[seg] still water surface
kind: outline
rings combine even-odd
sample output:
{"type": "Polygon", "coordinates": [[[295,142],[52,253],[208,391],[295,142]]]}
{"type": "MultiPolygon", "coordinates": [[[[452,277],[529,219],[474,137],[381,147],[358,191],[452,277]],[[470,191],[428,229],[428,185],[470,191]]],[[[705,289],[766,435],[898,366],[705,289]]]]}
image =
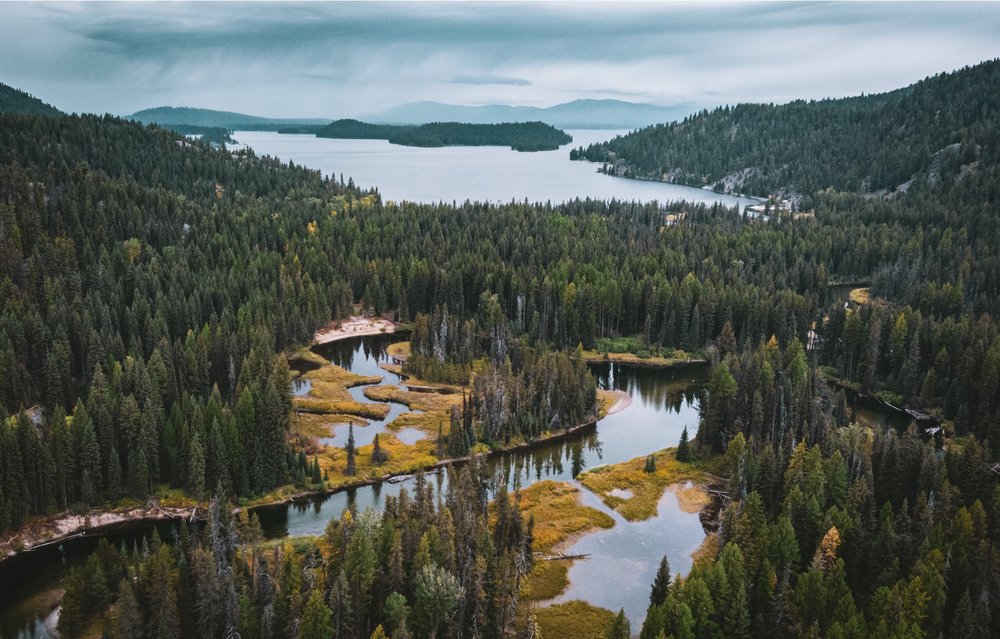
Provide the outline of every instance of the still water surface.
{"type": "Polygon", "coordinates": [[[423,148],[395,145],[383,140],[344,140],[321,138],[303,134],[237,131],[232,136],[240,143],[230,148],[252,147],[258,155],[269,155],[320,171],[325,175],[350,178],[360,187],[377,186],[384,199],[430,203],[476,201],[502,202],[519,201],[559,203],[577,198],[610,199],[665,202],[679,200],[744,206],[757,201],[674,184],[616,178],[598,173],[599,164],[569,160],[570,149],[609,139],[626,131],[610,130],[569,130],[575,141],[557,150],[523,153],[504,147],[459,147],[423,148]]]}

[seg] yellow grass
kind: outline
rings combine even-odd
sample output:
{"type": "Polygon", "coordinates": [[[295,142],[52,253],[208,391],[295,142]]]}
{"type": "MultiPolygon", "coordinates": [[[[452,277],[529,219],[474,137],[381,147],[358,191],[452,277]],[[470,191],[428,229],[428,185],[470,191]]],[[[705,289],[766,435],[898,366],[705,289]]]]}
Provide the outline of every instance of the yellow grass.
{"type": "Polygon", "coordinates": [[[542,601],[554,598],[563,592],[568,585],[568,572],[573,560],[554,560],[550,561],[536,560],[532,570],[527,577],[521,592],[527,601],[542,601]]]}
{"type": "Polygon", "coordinates": [[[293,432],[303,435],[308,438],[327,438],[331,436],[331,429],[334,425],[353,423],[356,427],[367,426],[369,422],[362,418],[353,415],[343,414],[322,414],[300,413],[292,416],[293,432]]]}
{"type": "Polygon", "coordinates": [[[389,425],[389,429],[397,431],[403,428],[416,428],[425,432],[432,443],[436,442],[439,427],[444,435],[447,435],[450,429],[452,405],[461,408],[462,394],[450,394],[408,391],[395,386],[379,386],[364,389],[366,397],[374,401],[392,401],[404,404],[413,411],[421,411],[403,413],[389,425]]]}
{"type": "Polygon", "coordinates": [[[557,546],[568,541],[573,537],[599,529],[613,527],[614,523],[610,516],[591,507],[581,505],[578,500],[580,490],[567,483],[547,480],[534,484],[519,493],[519,506],[525,518],[533,514],[535,520],[533,549],[537,552],[553,552],[557,546]]]}
{"type": "Polygon", "coordinates": [[[303,411],[332,415],[337,414],[346,414],[371,419],[383,419],[390,410],[387,404],[364,404],[352,401],[336,401],[322,400],[305,397],[295,398],[294,406],[303,411]]]}
{"type": "Polygon", "coordinates": [[[374,444],[358,447],[355,462],[357,473],[353,476],[346,475],[347,457],[345,449],[339,447],[323,446],[316,455],[321,467],[328,475],[326,486],[330,488],[381,477],[388,474],[406,474],[421,470],[436,463],[439,459],[434,455],[436,443],[433,438],[421,440],[412,445],[405,444],[399,441],[391,431],[384,431],[379,436],[380,446],[389,458],[384,464],[374,465],[371,459],[374,444]]]}
{"type": "Polygon", "coordinates": [[[870,301],[870,289],[866,287],[864,288],[856,288],[849,292],[849,300],[857,304],[864,304],[870,301]]]}
{"type": "MultiPolygon", "coordinates": [[[[574,539],[595,530],[613,527],[614,521],[607,515],[593,508],[579,504],[579,490],[566,482],[543,481],[533,485],[519,493],[519,505],[524,519],[534,516],[533,549],[536,553],[549,554],[558,553],[574,539]]],[[[523,587],[525,600],[536,601],[551,599],[563,591],[568,585],[567,575],[571,560],[550,561],[537,558],[533,569],[527,577],[523,587]]]]}
{"type": "Polygon", "coordinates": [[[289,363],[294,367],[299,363],[323,367],[327,366],[328,362],[325,358],[317,354],[307,347],[304,347],[292,353],[289,357],[289,363]]]}
{"type": "MultiPolygon", "coordinates": [[[[622,516],[631,521],[641,521],[655,515],[658,502],[669,485],[684,481],[702,482],[705,476],[698,464],[677,462],[674,448],[654,453],[656,460],[656,471],[652,473],[643,472],[646,457],[639,457],[619,464],[599,467],[581,474],[578,478],[586,487],[601,497],[605,504],[619,512],[622,516]],[[629,498],[613,495],[614,489],[630,491],[633,496],[629,498]]],[[[695,493],[703,491],[694,488],[684,491],[683,500],[689,507],[703,498],[695,493]]]]}
{"type": "MultiPolygon", "coordinates": [[[[376,466],[371,463],[372,445],[359,447],[355,460],[357,471],[353,476],[346,475],[347,457],[344,448],[319,445],[317,440],[332,436],[332,426],[353,422],[357,428],[366,428],[368,419],[383,419],[390,409],[387,403],[361,403],[353,400],[347,390],[350,386],[378,383],[381,377],[357,375],[337,366],[326,366],[307,372],[300,378],[310,380],[313,386],[305,396],[293,398],[296,408],[319,411],[323,414],[299,413],[292,418],[293,434],[305,440],[307,453],[317,457],[321,468],[327,475],[326,488],[333,488],[390,474],[412,473],[438,462],[435,452],[439,423],[446,433],[450,424],[451,405],[461,405],[461,395],[411,392],[391,385],[365,388],[365,397],[376,402],[396,401],[420,413],[408,412],[395,419],[380,436],[380,446],[389,456],[389,461],[376,466]],[[394,432],[407,427],[418,428],[426,433],[426,438],[410,446],[396,439],[394,432]]],[[[288,497],[296,491],[282,491],[268,495],[273,499],[288,497]]]]}
{"type": "Polygon", "coordinates": [[[410,341],[402,341],[391,344],[387,347],[388,356],[398,360],[405,360],[409,357],[411,350],[410,341]]]}
{"type": "Polygon", "coordinates": [[[356,402],[347,391],[349,387],[380,382],[381,376],[365,376],[352,373],[338,366],[328,365],[305,373],[298,379],[311,381],[311,389],[306,395],[293,398],[293,407],[302,410],[332,414],[345,414],[374,419],[382,419],[389,411],[388,404],[371,404],[356,402]]]}
{"type": "Polygon", "coordinates": [[[620,398],[617,392],[598,389],[597,393],[598,405],[598,417],[601,418],[607,416],[608,412],[617,402],[620,398]]]}
{"type": "Polygon", "coordinates": [[[718,533],[710,533],[704,539],[699,547],[692,556],[695,566],[710,566],[714,561],[719,551],[719,537],[718,533]]]}
{"type": "Polygon", "coordinates": [[[705,361],[698,358],[679,358],[656,356],[651,356],[646,358],[642,358],[635,354],[631,353],[607,353],[591,350],[585,350],[583,353],[584,359],[588,362],[598,362],[609,361],[649,367],[666,368],[683,365],[690,363],[698,363],[705,361]]]}
{"type": "Polygon", "coordinates": [[[603,639],[613,621],[616,614],[606,609],[597,607],[582,601],[571,601],[565,603],[544,607],[536,607],[533,611],[541,631],[542,636],[551,639],[603,639]]]}
{"type": "Polygon", "coordinates": [[[670,487],[677,497],[680,509],[684,512],[689,513],[698,513],[712,501],[711,496],[698,485],[692,485],[685,487],[684,485],[676,484],[670,487]]]}

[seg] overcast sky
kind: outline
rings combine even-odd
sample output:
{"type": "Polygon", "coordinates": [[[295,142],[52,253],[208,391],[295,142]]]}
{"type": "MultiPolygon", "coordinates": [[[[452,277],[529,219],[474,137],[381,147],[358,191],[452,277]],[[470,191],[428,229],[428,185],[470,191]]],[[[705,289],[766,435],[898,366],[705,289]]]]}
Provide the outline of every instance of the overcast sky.
{"type": "Polygon", "coordinates": [[[207,107],[275,117],[339,117],[371,113],[409,101],[430,100],[464,104],[506,103],[544,106],[579,98],[613,98],[664,105],[707,107],[741,101],[770,101],[841,96],[890,90],[937,73],[1000,56],[1000,3],[730,3],[726,4],[584,3],[315,3],[293,4],[239,3],[0,3],[0,81],[25,90],[66,111],[126,113],[161,105],[207,107]]]}

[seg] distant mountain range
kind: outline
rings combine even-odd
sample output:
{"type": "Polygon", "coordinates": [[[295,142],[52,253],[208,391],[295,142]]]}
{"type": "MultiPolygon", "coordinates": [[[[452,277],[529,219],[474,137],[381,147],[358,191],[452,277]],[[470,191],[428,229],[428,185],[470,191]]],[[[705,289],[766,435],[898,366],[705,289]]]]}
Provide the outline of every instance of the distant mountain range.
{"type": "Polygon", "coordinates": [[[544,108],[498,104],[478,106],[466,106],[427,101],[409,103],[364,116],[362,120],[390,124],[418,124],[432,122],[494,123],[540,121],[562,129],[584,128],[599,129],[632,129],[677,120],[691,113],[694,109],[682,107],[665,107],[649,104],[607,99],[601,100],[581,99],[544,108]]]}
{"type": "Polygon", "coordinates": [[[56,116],[63,115],[61,111],[27,93],[4,84],[0,83],[0,113],[15,113],[27,115],[41,115],[56,116]]]}
{"type": "Polygon", "coordinates": [[[320,118],[268,118],[233,112],[197,108],[165,106],[138,111],[127,117],[145,124],[176,125],[185,125],[203,127],[215,127],[246,130],[275,130],[286,127],[317,125],[327,125],[333,120],[320,118]]]}
{"type": "MultiPolygon", "coordinates": [[[[425,101],[405,104],[361,117],[364,121],[382,124],[415,125],[438,122],[456,122],[472,124],[493,124],[515,122],[542,122],[561,129],[573,128],[608,129],[632,129],[679,119],[693,110],[682,107],[667,107],[616,100],[576,100],[546,108],[497,104],[480,106],[467,106],[425,101]]],[[[235,129],[272,130],[305,126],[328,125],[333,119],[311,118],[288,119],[268,118],[239,113],[187,107],[159,107],[140,111],[127,117],[146,124],[181,125],[235,129]]]]}

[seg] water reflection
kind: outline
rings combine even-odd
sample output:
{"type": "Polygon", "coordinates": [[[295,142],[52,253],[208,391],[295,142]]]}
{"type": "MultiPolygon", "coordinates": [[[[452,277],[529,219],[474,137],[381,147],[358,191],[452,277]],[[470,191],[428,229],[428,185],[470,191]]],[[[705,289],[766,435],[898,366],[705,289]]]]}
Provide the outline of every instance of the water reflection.
{"type": "Polygon", "coordinates": [[[578,599],[615,611],[623,608],[633,629],[638,630],[645,616],[650,586],[661,558],[667,556],[673,574],[688,574],[693,564],[692,555],[699,547],[705,536],[698,514],[685,512],[679,506],[677,495],[668,489],[659,501],[656,515],[644,521],[628,522],[615,512],[607,509],[593,493],[583,491],[583,503],[609,513],[615,521],[614,527],[583,536],[566,550],[566,554],[580,554],[588,557],[574,562],[568,572],[569,587],[552,602],[554,603],[578,599]]]}

